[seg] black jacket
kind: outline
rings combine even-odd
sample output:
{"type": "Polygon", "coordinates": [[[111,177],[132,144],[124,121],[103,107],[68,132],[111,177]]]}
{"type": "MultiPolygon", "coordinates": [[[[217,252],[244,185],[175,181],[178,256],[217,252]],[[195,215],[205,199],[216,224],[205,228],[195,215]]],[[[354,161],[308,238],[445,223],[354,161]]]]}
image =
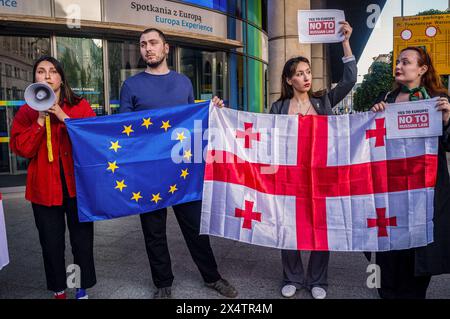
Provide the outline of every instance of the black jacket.
{"type": "MultiPolygon", "coordinates": [[[[329,115],[333,114],[332,108],[340,102],[351,90],[355,84],[357,80],[357,70],[356,61],[351,61],[344,64],[344,68],[343,77],[336,87],[331,90],[326,94],[320,97],[310,97],[310,100],[317,113],[320,115],[329,115]]],[[[284,100],[278,100],[277,102],[273,103],[270,112],[272,114],[288,114],[290,101],[288,98],[284,100]]]]}

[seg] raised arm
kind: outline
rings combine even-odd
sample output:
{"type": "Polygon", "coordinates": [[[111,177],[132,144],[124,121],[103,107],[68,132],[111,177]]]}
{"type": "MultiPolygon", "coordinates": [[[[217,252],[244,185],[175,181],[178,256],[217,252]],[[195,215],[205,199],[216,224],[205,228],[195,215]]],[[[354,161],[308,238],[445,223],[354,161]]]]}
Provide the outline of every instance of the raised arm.
{"type": "Polygon", "coordinates": [[[355,84],[357,80],[357,71],[356,60],[353,55],[349,39],[350,39],[353,30],[349,23],[344,21],[339,23],[343,26],[341,26],[340,33],[344,34],[344,39],[342,43],[344,53],[344,57],[342,58],[344,65],[344,70],[342,79],[338,83],[336,87],[331,90],[328,94],[330,100],[331,106],[334,106],[340,102],[351,90],[355,84]]]}

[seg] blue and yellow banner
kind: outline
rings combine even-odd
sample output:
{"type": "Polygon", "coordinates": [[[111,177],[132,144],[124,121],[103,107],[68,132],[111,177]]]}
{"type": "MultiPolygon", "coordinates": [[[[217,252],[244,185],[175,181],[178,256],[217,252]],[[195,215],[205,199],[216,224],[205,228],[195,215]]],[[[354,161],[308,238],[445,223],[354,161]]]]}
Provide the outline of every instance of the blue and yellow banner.
{"type": "Polygon", "coordinates": [[[73,148],[79,217],[80,221],[96,221],[149,212],[174,205],[201,199],[202,193],[204,170],[203,151],[208,143],[203,137],[204,130],[208,127],[208,118],[209,102],[106,116],[94,118],[71,120],[66,121],[73,148]]]}

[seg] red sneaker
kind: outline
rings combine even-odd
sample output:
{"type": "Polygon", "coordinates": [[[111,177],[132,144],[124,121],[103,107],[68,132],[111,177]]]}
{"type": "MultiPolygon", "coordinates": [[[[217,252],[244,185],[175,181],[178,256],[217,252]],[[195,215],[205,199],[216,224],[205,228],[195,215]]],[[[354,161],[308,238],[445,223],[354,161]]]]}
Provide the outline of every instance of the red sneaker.
{"type": "Polygon", "coordinates": [[[59,292],[54,294],[54,299],[67,299],[67,297],[66,292],[62,291],[64,292],[59,292]]]}

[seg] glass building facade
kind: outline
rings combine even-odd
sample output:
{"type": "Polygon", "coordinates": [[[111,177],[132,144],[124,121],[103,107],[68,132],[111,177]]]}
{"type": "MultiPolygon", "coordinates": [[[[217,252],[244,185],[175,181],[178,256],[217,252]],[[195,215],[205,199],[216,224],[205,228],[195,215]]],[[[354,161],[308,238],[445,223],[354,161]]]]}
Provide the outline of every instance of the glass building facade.
{"type": "Polygon", "coordinates": [[[230,77],[229,81],[230,87],[228,92],[229,104],[233,107],[242,110],[257,112],[263,112],[268,107],[267,94],[267,75],[268,53],[267,20],[267,0],[184,0],[183,2],[206,7],[223,12],[228,16],[228,26],[227,30],[229,39],[240,40],[243,44],[243,48],[231,50],[228,55],[228,73],[230,77]]]}
{"type": "MultiPolygon", "coordinates": [[[[214,23],[214,36],[198,34],[191,30],[187,33],[167,25],[148,24],[166,31],[171,46],[168,60],[170,68],[188,76],[193,84],[196,100],[206,100],[216,95],[222,97],[231,108],[255,112],[265,112],[268,106],[267,79],[268,49],[266,0],[188,0],[180,1],[158,0],[142,0],[130,3],[116,0],[80,0],[76,1],[56,0],[18,0],[18,5],[29,4],[16,12],[0,6],[0,19],[7,22],[0,30],[0,175],[26,173],[27,160],[13,155],[9,149],[10,129],[13,117],[24,101],[24,90],[32,81],[32,69],[34,61],[40,56],[46,54],[53,55],[61,61],[70,84],[76,93],[86,98],[99,116],[113,114],[118,110],[122,83],[129,77],[145,69],[145,65],[140,57],[138,42],[138,35],[146,26],[137,22],[143,14],[153,15],[154,7],[191,12],[201,15],[203,24],[214,23]],[[116,9],[127,3],[129,16],[116,9]],[[140,11],[133,7],[133,3],[142,5],[140,11]],[[75,3],[75,7],[68,5],[75,3]]],[[[161,21],[161,13],[154,21],[161,21]]],[[[150,17],[145,16],[144,21],[151,21],[150,17]]]]}

